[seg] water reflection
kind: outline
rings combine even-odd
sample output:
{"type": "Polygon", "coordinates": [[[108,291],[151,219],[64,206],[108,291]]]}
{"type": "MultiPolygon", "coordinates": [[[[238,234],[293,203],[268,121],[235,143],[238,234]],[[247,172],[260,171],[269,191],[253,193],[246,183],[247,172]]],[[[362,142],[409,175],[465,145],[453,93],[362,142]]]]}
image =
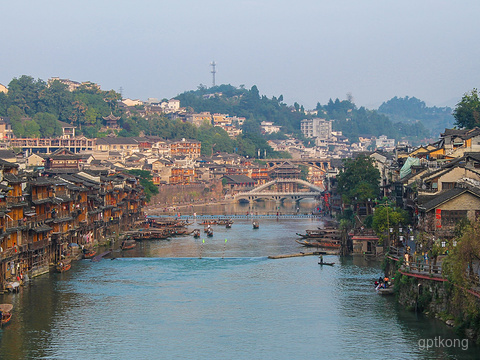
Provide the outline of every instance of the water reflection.
{"type": "Polygon", "coordinates": [[[367,263],[360,257],[341,258],[327,255],[324,260],[336,262],[335,267],[319,267],[316,257],[303,257],[269,261],[268,256],[305,250],[294,241],[295,233],[321,226],[321,221],[313,219],[277,220],[262,220],[259,230],[253,230],[249,220],[237,220],[231,229],[216,225],[214,237],[204,240],[186,236],[165,240],[140,242],[133,251],[115,253],[116,260],[82,261],[74,263],[70,272],[43,276],[35,279],[18,294],[0,295],[0,302],[11,302],[15,305],[14,318],[10,326],[0,331],[0,359],[143,359],[147,358],[212,359],[267,359],[326,358],[330,359],[429,358],[467,358],[476,352],[470,348],[467,352],[457,349],[421,351],[417,345],[420,338],[438,336],[454,336],[452,331],[444,326],[399,309],[392,298],[377,296],[371,283],[381,274],[380,263],[367,263]]]}

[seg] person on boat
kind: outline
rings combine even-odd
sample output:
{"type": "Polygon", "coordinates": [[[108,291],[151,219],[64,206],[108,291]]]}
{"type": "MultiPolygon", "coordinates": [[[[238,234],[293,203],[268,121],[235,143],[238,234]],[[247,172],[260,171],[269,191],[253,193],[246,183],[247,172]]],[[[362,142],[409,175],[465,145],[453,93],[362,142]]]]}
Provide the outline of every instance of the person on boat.
{"type": "Polygon", "coordinates": [[[323,255],[320,255],[319,260],[320,258],[320,263],[324,264],[323,263],[323,255]]]}

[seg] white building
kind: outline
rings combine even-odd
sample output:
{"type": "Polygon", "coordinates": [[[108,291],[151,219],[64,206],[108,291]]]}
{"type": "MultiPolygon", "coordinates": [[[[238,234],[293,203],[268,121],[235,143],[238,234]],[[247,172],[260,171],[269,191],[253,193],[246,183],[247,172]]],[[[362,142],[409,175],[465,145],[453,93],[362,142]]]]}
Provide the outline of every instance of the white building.
{"type": "Polygon", "coordinates": [[[383,135],[382,135],[377,139],[376,140],[376,148],[389,149],[393,149],[395,146],[395,140],[393,139],[388,139],[387,136],[383,135]]]}
{"type": "Polygon", "coordinates": [[[273,122],[262,121],[261,124],[261,126],[262,132],[270,134],[279,132],[281,128],[281,126],[277,126],[273,125],[273,122]]]}
{"type": "Polygon", "coordinates": [[[325,139],[325,140],[330,138],[332,134],[332,121],[328,121],[324,119],[318,118],[312,119],[305,119],[301,121],[301,131],[306,138],[316,138],[325,139]]]}

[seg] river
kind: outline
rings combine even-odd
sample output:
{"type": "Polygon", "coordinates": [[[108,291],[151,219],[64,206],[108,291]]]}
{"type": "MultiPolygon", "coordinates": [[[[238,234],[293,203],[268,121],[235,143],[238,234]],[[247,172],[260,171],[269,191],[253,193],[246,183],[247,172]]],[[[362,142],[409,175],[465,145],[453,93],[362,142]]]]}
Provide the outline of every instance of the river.
{"type": "Polygon", "coordinates": [[[461,341],[442,323],[399,308],[392,297],[384,297],[376,294],[371,283],[381,275],[380,263],[367,263],[360,257],[324,256],[324,260],[335,262],[334,267],[318,266],[316,257],[311,256],[272,260],[266,256],[304,251],[302,247],[295,243],[296,233],[322,225],[319,220],[304,219],[276,220],[261,220],[259,229],[253,230],[250,220],[236,220],[231,229],[214,225],[214,237],[196,239],[186,236],[163,240],[139,242],[135,249],[127,251],[113,251],[115,260],[105,259],[99,262],[84,260],[73,263],[71,271],[61,274],[53,273],[33,279],[16,294],[0,295],[0,302],[14,304],[14,316],[11,324],[0,330],[0,359],[287,359],[475,359],[479,349],[469,342],[468,348],[439,346],[425,349],[426,340],[440,338],[461,341]]]}

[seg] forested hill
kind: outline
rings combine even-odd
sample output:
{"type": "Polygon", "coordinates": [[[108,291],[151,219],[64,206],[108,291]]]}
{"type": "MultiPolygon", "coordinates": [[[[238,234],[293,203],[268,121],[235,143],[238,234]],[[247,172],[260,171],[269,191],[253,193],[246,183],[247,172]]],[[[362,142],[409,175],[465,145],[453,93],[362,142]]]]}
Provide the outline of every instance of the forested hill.
{"type": "MultiPolygon", "coordinates": [[[[295,111],[295,107],[290,107],[283,103],[283,96],[279,94],[278,98],[274,96],[270,99],[265,96],[261,96],[258,89],[255,85],[249,90],[228,85],[221,85],[216,87],[208,88],[200,86],[198,90],[185,92],[177,96],[176,99],[180,100],[181,106],[189,108],[196,112],[208,111],[212,113],[221,113],[233,116],[245,117],[249,122],[246,126],[259,128],[259,124],[263,121],[271,121],[282,127],[283,132],[288,133],[300,133],[300,121],[306,117],[301,111],[295,111]]],[[[297,110],[303,110],[297,103],[297,110]]]]}
{"type": "Polygon", "coordinates": [[[378,112],[386,115],[395,122],[415,123],[419,121],[423,123],[431,132],[432,135],[437,135],[445,130],[445,128],[452,128],[455,120],[452,114],[452,109],[449,107],[427,107],[424,102],[414,97],[405,96],[404,98],[395,97],[385,102],[379,107],[378,112]]]}
{"type": "Polygon", "coordinates": [[[190,108],[196,112],[206,111],[224,113],[234,116],[241,116],[247,119],[246,126],[248,132],[257,130],[261,121],[271,121],[278,125],[282,126],[282,133],[292,133],[301,138],[300,131],[300,121],[306,118],[317,117],[334,120],[333,129],[341,132],[352,141],[357,141],[359,136],[367,137],[384,135],[397,140],[406,139],[417,142],[429,136],[429,131],[420,123],[406,124],[402,122],[392,122],[388,116],[381,114],[374,110],[369,110],[363,107],[358,108],[354,103],[348,100],[331,100],[325,105],[316,104],[317,115],[305,115],[303,106],[296,103],[291,106],[283,103],[283,96],[268,98],[264,95],[260,96],[258,88],[254,86],[249,90],[242,88],[238,89],[230,85],[223,85],[212,88],[201,87],[197,90],[185,92],[176,97],[182,105],[190,108]]]}

